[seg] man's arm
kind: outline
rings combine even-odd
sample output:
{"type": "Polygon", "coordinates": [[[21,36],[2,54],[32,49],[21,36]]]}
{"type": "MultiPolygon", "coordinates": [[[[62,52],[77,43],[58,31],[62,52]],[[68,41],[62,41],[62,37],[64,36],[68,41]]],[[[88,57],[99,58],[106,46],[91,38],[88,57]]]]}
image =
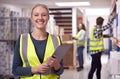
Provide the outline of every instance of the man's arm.
{"type": "Polygon", "coordinates": [[[113,36],[113,34],[104,34],[103,37],[105,38],[109,38],[113,36]]]}
{"type": "Polygon", "coordinates": [[[97,27],[94,32],[95,39],[96,38],[101,38],[99,37],[104,36],[102,35],[103,31],[108,30],[106,29],[111,28],[112,24],[113,24],[114,18],[113,16],[110,16],[109,20],[107,24],[108,25],[102,26],[102,28],[97,27]]]}

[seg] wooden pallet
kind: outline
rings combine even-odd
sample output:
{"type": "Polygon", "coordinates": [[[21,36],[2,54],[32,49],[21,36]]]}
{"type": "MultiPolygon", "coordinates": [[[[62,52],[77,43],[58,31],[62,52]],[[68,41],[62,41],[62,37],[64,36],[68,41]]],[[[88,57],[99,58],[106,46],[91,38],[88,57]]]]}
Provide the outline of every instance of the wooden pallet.
{"type": "Polygon", "coordinates": [[[68,69],[72,70],[76,68],[72,66],[65,66],[64,69],[68,69]]]}

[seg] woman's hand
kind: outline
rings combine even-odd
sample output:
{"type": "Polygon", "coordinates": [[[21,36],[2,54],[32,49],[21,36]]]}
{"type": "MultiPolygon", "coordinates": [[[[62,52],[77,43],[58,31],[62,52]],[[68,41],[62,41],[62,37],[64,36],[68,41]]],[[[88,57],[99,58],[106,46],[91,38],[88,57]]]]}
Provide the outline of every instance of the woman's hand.
{"type": "Polygon", "coordinates": [[[73,37],[72,38],[72,39],[77,40],[79,40],[77,38],[73,37]]]}
{"type": "Polygon", "coordinates": [[[51,56],[54,58],[53,68],[54,66],[55,70],[59,70],[61,65],[60,64],[59,60],[58,62],[58,57],[54,55],[55,56],[51,56]]]}
{"type": "Polygon", "coordinates": [[[50,68],[50,66],[48,64],[44,63],[38,66],[32,67],[31,69],[32,73],[43,73],[47,72],[50,68]]]}
{"type": "Polygon", "coordinates": [[[59,70],[60,68],[60,64],[58,60],[58,57],[54,55],[54,56],[49,57],[46,62],[50,67],[54,67],[55,70],[59,70]]]}

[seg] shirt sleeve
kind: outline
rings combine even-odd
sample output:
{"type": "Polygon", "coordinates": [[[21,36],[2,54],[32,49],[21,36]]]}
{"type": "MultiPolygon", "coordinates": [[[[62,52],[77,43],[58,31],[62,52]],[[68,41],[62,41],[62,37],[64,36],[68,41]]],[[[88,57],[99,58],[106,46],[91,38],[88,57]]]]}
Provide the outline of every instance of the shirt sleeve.
{"type": "Polygon", "coordinates": [[[30,67],[22,67],[22,62],[19,52],[19,48],[20,36],[19,38],[16,42],[15,48],[14,51],[13,62],[12,69],[12,73],[17,76],[32,76],[31,69],[30,67]]]}
{"type": "Polygon", "coordinates": [[[112,34],[104,34],[103,36],[104,38],[108,38],[112,37],[112,34]]]}
{"type": "Polygon", "coordinates": [[[108,22],[105,26],[102,26],[102,28],[97,27],[94,31],[94,34],[95,38],[100,38],[102,36],[102,32],[106,30],[112,26],[114,19],[111,15],[110,18],[108,22]]]}
{"type": "Polygon", "coordinates": [[[81,30],[82,32],[81,36],[77,39],[80,41],[83,41],[85,38],[85,31],[83,30],[81,30]]]}

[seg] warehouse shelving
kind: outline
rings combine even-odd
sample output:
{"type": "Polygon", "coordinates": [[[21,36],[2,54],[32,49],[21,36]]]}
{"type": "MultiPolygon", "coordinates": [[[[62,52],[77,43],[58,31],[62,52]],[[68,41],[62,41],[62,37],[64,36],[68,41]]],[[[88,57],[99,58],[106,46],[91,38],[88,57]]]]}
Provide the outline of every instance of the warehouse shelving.
{"type": "Polygon", "coordinates": [[[31,18],[23,17],[17,17],[13,15],[13,11],[10,11],[8,8],[4,7],[0,7],[0,50],[1,48],[0,53],[0,79],[11,79],[9,78],[13,77],[12,70],[12,64],[13,54],[14,50],[15,42],[21,33],[30,32],[31,30],[32,25],[30,19],[31,18]]]}

